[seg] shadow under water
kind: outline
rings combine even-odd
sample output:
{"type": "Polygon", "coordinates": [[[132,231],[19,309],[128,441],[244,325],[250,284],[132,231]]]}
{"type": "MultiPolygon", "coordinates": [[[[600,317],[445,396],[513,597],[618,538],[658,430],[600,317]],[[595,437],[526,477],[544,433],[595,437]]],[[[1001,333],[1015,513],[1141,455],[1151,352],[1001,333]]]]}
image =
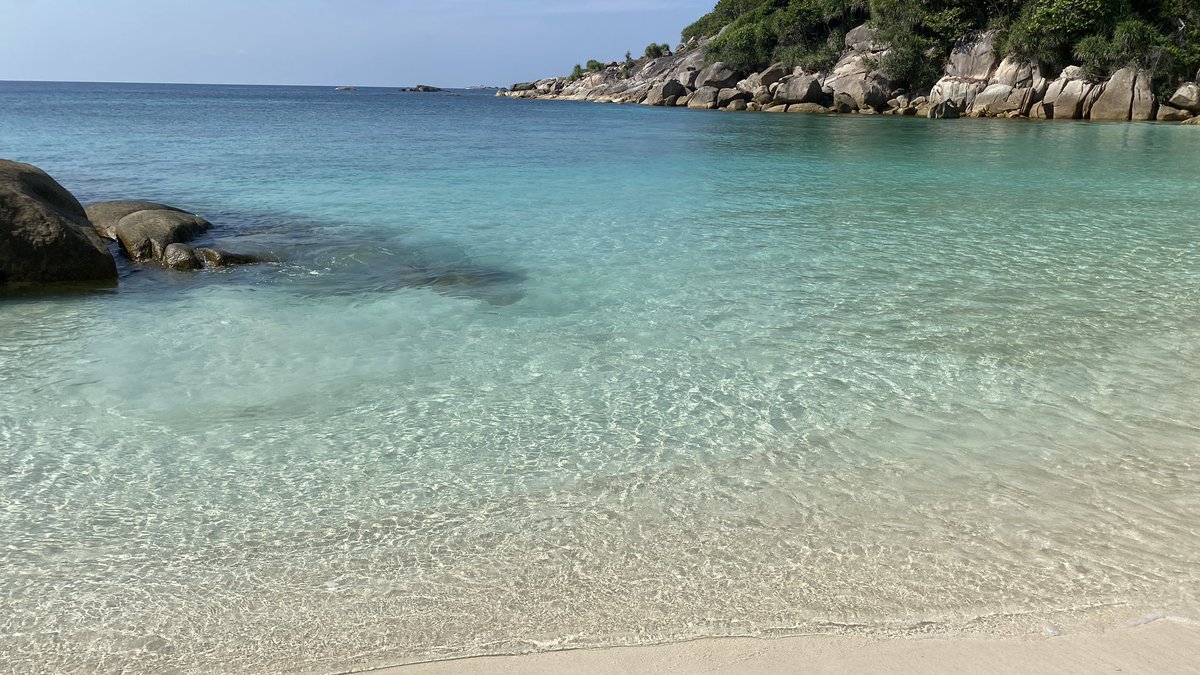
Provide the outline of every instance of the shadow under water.
{"type": "MultiPolygon", "coordinates": [[[[494,306],[509,306],[523,299],[525,274],[504,264],[471,255],[455,243],[436,241],[410,241],[394,228],[348,226],[288,214],[223,212],[205,214],[214,221],[214,229],[189,244],[253,255],[266,263],[210,270],[178,272],[153,264],[132,263],[114,243],[111,248],[118,263],[120,285],[104,287],[109,292],[132,292],[161,293],[165,288],[188,289],[217,284],[245,283],[282,287],[305,297],[350,296],[395,292],[405,289],[426,289],[448,297],[482,301],[494,306]]],[[[79,288],[69,287],[29,290],[10,289],[0,295],[0,301],[16,294],[77,293],[79,288]]]]}

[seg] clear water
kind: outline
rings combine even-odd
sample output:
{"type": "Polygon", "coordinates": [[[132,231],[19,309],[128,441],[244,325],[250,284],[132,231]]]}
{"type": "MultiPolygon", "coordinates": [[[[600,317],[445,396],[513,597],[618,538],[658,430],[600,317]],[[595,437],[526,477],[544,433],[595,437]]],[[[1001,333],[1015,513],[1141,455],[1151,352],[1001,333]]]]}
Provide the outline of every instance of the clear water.
{"type": "Polygon", "coordinates": [[[728,114],[366,90],[0,83],[0,155],[41,165],[83,200],[155,198],[208,215],[226,247],[272,251],[282,264],[191,276],[125,268],[119,289],[80,295],[11,295],[0,300],[0,663],[17,672],[323,672],[451,656],[726,635],[845,631],[1034,631],[1132,619],[1156,609],[1195,617],[1200,586],[1200,132],[1176,125],[1001,122],[728,114]]]}

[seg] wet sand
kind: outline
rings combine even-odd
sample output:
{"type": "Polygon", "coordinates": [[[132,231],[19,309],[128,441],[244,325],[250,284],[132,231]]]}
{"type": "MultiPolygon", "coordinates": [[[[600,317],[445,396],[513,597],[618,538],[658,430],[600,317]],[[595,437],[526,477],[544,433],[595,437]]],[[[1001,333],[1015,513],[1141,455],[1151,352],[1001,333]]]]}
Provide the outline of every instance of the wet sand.
{"type": "Polygon", "coordinates": [[[1168,618],[1145,625],[1125,627],[1098,633],[1085,633],[1048,637],[980,637],[876,639],[844,636],[809,636],[775,639],[733,638],[700,640],[666,645],[590,650],[576,650],[514,656],[481,657],[403,666],[369,672],[373,675],[509,675],[691,674],[766,675],[800,673],[909,673],[931,674],[990,673],[1139,673],[1178,674],[1200,673],[1200,623],[1168,618]]]}

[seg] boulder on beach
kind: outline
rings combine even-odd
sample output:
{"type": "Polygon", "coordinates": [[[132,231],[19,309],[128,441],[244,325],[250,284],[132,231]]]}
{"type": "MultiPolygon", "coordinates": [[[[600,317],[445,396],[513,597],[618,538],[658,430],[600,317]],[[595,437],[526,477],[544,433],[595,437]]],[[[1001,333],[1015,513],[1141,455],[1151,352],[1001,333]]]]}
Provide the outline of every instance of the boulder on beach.
{"type": "Polygon", "coordinates": [[[694,92],[689,99],[688,107],[695,109],[712,109],[716,107],[719,98],[720,90],[714,87],[702,87],[694,92]]]}
{"type": "Polygon", "coordinates": [[[1097,120],[1126,121],[1131,119],[1134,100],[1137,93],[1139,79],[1139,71],[1131,66],[1116,71],[1104,85],[1100,93],[1096,98],[1090,110],[1090,119],[1097,120]]]}
{"type": "Polygon", "coordinates": [[[1200,85],[1194,82],[1187,82],[1180,86],[1174,93],[1169,100],[1170,105],[1175,108],[1185,110],[1194,113],[1200,113],[1200,85]]]}
{"type": "Polygon", "coordinates": [[[779,103],[789,104],[810,103],[822,103],[824,95],[818,76],[811,74],[789,75],[782,79],[774,94],[774,100],[779,103]]]}
{"type": "Polygon", "coordinates": [[[212,227],[207,220],[195,215],[175,210],[141,210],[124,217],[118,222],[113,231],[122,248],[129,257],[136,262],[143,262],[153,260],[162,260],[169,244],[188,242],[212,227]]]}
{"type": "Polygon", "coordinates": [[[652,106],[664,106],[668,105],[667,101],[673,97],[677,98],[688,94],[688,89],[678,81],[674,80],[669,80],[665,82],[651,87],[643,103],[652,106]]]}
{"type": "Polygon", "coordinates": [[[734,87],[740,78],[734,70],[722,62],[716,62],[700,71],[695,81],[695,87],[698,89],[706,87],[713,87],[718,89],[734,87]]]}
{"type": "Polygon", "coordinates": [[[1192,116],[1188,111],[1179,109],[1165,104],[1160,104],[1156,118],[1158,121],[1171,122],[1179,122],[1189,120],[1192,116]]]}
{"type": "Polygon", "coordinates": [[[731,88],[718,90],[716,108],[725,108],[735,101],[749,102],[752,98],[751,94],[743,91],[731,88]]]}
{"type": "Polygon", "coordinates": [[[809,114],[829,114],[835,111],[832,109],[817,103],[806,102],[802,103],[790,104],[786,106],[786,112],[790,113],[809,114]]]}
{"type": "Polygon", "coordinates": [[[25,282],[43,283],[52,282],[116,281],[117,275],[115,262],[107,247],[94,230],[82,206],[68,191],[42,170],[31,165],[0,159],[0,283],[25,282]]]}

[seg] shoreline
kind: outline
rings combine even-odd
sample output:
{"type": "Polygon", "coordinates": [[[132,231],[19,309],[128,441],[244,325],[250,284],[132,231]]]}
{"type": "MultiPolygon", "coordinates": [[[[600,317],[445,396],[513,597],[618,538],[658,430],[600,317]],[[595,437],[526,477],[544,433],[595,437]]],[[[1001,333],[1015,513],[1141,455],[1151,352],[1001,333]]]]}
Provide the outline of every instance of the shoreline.
{"type": "Polygon", "coordinates": [[[787,637],[715,637],[652,645],[560,650],[514,655],[477,656],[407,664],[376,669],[343,671],[373,675],[446,675],[594,673],[738,673],[769,675],[800,672],[979,673],[1045,672],[1064,673],[1141,672],[1178,673],[1200,672],[1193,655],[1200,654],[1200,623],[1179,617],[1148,617],[1123,627],[1059,635],[1026,636],[966,634],[900,637],[880,637],[818,634],[787,637]]]}
{"type": "Polygon", "coordinates": [[[994,118],[1114,121],[1155,121],[1200,125],[1200,83],[1182,81],[1172,95],[1160,97],[1154,90],[1154,73],[1141,67],[1123,66],[1103,78],[1077,64],[1045,72],[1038,61],[1009,55],[1001,49],[997,30],[975,31],[962,36],[940,68],[940,78],[932,85],[895,80],[879,66],[894,50],[876,38],[876,29],[865,23],[837,38],[845,44],[837,61],[827,68],[813,71],[776,61],[760,71],[709,59],[708,48],[721,36],[693,39],[662,55],[605,64],[591,62],[586,72],[579,67],[570,75],[514,84],[496,96],[521,99],[574,100],[710,110],[784,113],[890,115],[945,119],[990,117],[994,118]]]}

